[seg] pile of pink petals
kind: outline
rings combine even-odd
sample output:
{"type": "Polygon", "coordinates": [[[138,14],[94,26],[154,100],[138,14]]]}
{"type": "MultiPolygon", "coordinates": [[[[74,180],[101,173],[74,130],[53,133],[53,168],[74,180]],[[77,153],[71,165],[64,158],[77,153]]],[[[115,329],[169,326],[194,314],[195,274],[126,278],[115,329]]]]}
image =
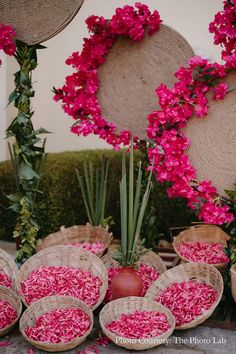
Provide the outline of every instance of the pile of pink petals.
{"type": "Polygon", "coordinates": [[[66,343],[84,335],[89,328],[91,323],[89,318],[87,314],[80,309],[76,308],[65,308],[63,309],[56,309],[48,312],[38,317],[34,326],[25,328],[25,332],[27,336],[36,341],[42,342],[59,343],[66,343]]]}
{"type": "Polygon", "coordinates": [[[153,311],[136,311],[129,314],[122,314],[118,319],[113,321],[106,326],[107,329],[114,333],[118,336],[122,337],[135,339],[150,338],[156,337],[162,334],[168,330],[170,326],[166,318],[165,314],[159,312],[153,311]]]}
{"type": "Polygon", "coordinates": [[[17,317],[17,312],[15,308],[5,300],[0,300],[0,329],[2,329],[12,324],[12,323],[17,317]]]}
{"type": "MultiPolygon", "coordinates": [[[[137,270],[137,273],[140,277],[143,283],[144,295],[152,283],[154,281],[158,278],[160,274],[155,269],[155,268],[149,266],[143,263],[141,263],[137,270]]],[[[108,302],[112,300],[111,282],[114,276],[118,274],[121,268],[119,267],[115,267],[108,269],[108,289],[105,297],[105,301],[108,302]]]]}
{"type": "Polygon", "coordinates": [[[0,286],[2,286],[8,288],[12,288],[13,285],[12,282],[11,278],[7,275],[4,271],[0,270],[0,286]]]}
{"type": "Polygon", "coordinates": [[[215,289],[210,285],[195,281],[184,281],[179,283],[174,283],[161,292],[161,293],[157,299],[156,297],[156,301],[161,303],[168,308],[169,308],[176,319],[176,325],[180,326],[190,322],[194,320],[201,315],[206,311],[210,309],[217,299],[217,293],[215,289]]]}
{"type": "Polygon", "coordinates": [[[219,243],[213,243],[211,244],[197,241],[197,242],[184,241],[179,245],[178,245],[177,249],[180,254],[189,260],[193,261],[194,262],[198,262],[212,264],[219,264],[228,263],[230,260],[228,256],[225,253],[223,249],[223,245],[219,243]]]}
{"type": "Polygon", "coordinates": [[[102,283],[101,279],[97,276],[94,276],[91,272],[82,269],[60,266],[42,266],[31,272],[29,276],[21,284],[19,293],[23,296],[25,301],[28,305],[44,297],[54,295],[66,295],[81,299],[91,307],[98,302],[100,294],[100,287],[102,283]]]}
{"type": "Polygon", "coordinates": [[[66,244],[70,246],[80,247],[91,252],[95,254],[99,253],[105,250],[106,246],[103,242],[99,241],[94,241],[96,242],[91,243],[84,241],[85,242],[77,243],[72,243],[66,244]]]}

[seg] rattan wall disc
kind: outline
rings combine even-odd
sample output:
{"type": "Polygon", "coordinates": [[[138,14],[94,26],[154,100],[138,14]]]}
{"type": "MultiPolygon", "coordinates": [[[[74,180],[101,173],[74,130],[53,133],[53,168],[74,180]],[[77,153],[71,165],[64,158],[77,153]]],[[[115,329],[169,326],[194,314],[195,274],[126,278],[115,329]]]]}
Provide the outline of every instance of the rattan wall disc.
{"type": "Polygon", "coordinates": [[[224,195],[224,189],[233,190],[236,182],[236,70],[229,73],[226,77],[221,79],[222,83],[227,83],[233,90],[227,94],[223,100],[214,101],[209,96],[209,111],[208,115],[202,118],[191,117],[185,129],[185,133],[191,142],[191,146],[187,151],[191,164],[196,168],[197,177],[200,181],[205,180],[211,180],[213,184],[218,190],[220,194],[224,195]]]}
{"type": "Polygon", "coordinates": [[[53,37],[65,28],[77,13],[82,5],[84,0],[59,0],[61,1],[53,0],[48,1],[42,0],[0,0],[0,23],[11,25],[15,28],[18,39],[29,44],[35,44],[43,42],[53,37]]]}
{"type": "Polygon", "coordinates": [[[147,117],[150,112],[157,109],[157,98],[154,90],[163,82],[168,86],[172,86],[175,80],[174,73],[179,67],[187,64],[187,60],[193,55],[193,51],[185,39],[177,32],[173,29],[165,25],[161,25],[160,30],[152,36],[146,35],[141,42],[132,42],[130,39],[122,37],[118,38],[107,56],[105,64],[99,68],[99,73],[100,85],[98,95],[99,102],[101,106],[103,116],[107,121],[115,123],[119,131],[129,129],[132,133],[140,138],[146,138],[147,117]]]}

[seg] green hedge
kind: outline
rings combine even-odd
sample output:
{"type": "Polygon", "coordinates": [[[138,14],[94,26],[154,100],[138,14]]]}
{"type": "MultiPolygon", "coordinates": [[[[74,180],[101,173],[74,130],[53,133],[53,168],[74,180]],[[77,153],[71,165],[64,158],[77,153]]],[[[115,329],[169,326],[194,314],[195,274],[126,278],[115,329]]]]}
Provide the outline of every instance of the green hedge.
{"type": "MultiPolygon", "coordinates": [[[[59,229],[61,225],[69,226],[77,224],[83,224],[87,221],[86,214],[75,173],[75,167],[82,171],[84,161],[91,160],[95,166],[100,164],[100,159],[103,153],[110,161],[110,168],[114,178],[109,209],[109,213],[113,216],[115,223],[112,230],[115,235],[119,237],[120,230],[119,225],[119,184],[121,161],[121,152],[116,152],[113,150],[88,150],[76,152],[67,152],[48,155],[45,170],[45,174],[42,179],[41,188],[43,192],[38,198],[38,202],[40,210],[38,218],[41,229],[40,233],[43,237],[59,229]]],[[[162,184],[155,183],[153,193],[153,202],[157,210],[158,231],[167,235],[169,227],[188,225],[194,218],[193,213],[187,208],[184,200],[172,199],[168,199],[165,188],[162,184]]],[[[12,233],[15,223],[15,214],[8,209],[8,202],[6,195],[13,192],[15,188],[14,179],[10,161],[0,163],[0,239],[12,240],[12,233]]]]}

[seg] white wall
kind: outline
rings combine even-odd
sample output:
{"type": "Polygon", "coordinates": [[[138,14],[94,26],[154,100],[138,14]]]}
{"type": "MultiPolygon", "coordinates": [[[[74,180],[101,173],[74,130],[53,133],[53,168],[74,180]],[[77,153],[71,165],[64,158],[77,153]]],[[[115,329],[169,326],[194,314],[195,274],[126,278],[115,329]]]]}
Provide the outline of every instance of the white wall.
{"type": "MultiPolygon", "coordinates": [[[[87,36],[86,26],[84,22],[87,17],[92,14],[101,15],[106,18],[110,18],[114,12],[115,8],[128,4],[134,5],[135,1],[125,0],[85,0],[84,4],[79,12],[72,22],[59,35],[44,43],[48,48],[38,52],[39,65],[35,72],[34,76],[36,96],[33,102],[35,112],[34,121],[35,127],[43,126],[54,134],[47,135],[47,151],[54,152],[69,150],[76,150],[88,148],[109,147],[106,143],[94,136],[84,137],[78,137],[70,132],[70,127],[73,122],[71,117],[67,116],[60,107],[60,103],[53,102],[51,90],[53,86],[61,87],[64,81],[65,76],[71,72],[71,68],[64,64],[68,56],[74,51],[80,50],[83,37],[87,36]]],[[[201,54],[210,55],[213,60],[220,60],[220,48],[213,45],[213,37],[208,31],[208,25],[213,18],[215,13],[222,8],[222,0],[143,0],[152,10],[157,9],[159,11],[164,23],[171,26],[181,33],[189,42],[193,48],[201,48],[201,54]]],[[[12,59],[8,60],[8,87],[12,86],[12,75],[16,68],[15,64],[12,59]]],[[[5,94],[1,89],[1,116],[4,121],[3,108],[3,98],[5,94]]],[[[8,121],[13,114],[9,110],[8,121]]],[[[4,159],[4,153],[1,152],[0,158],[4,159]]],[[[2,125],[1,127],[1,137],[2,135],[2,125]]]]}

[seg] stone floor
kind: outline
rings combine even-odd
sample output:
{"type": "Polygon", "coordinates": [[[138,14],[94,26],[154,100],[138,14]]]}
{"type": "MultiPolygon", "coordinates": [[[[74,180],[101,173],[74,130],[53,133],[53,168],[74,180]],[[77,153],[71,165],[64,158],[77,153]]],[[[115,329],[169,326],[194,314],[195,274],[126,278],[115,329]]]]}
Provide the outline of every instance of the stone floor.
{"type": "MultiPolygon", "coordinates": [[[[132,353],[165,354],[236,354],[236,331],[232,331],[200,326],[190,330],[180,331],[175,331],[168,341],[168,342],[152,349],[141,352],[135,351],[132,353]]],[[[34,348],[26,341],[24,339],[16,328],[10,333],[0,338],[0,354],[32,354],[47,353],[45,352],[34,348]],[[9,345],[3,346],[7,341],[9,345]],[[28,352],[29,349],[33,349],[33,351],[28,352]]],[[[84,343],[72,350],[64,352],[65,353],[77,354],[80,350],[84,354],[88,353],[84,352],[87,349],[92,345],[96,345],[96,347],[99,351],[99,354],[116,354],[129,353],[129,351],[110,342],[107,346],[103,347],[94,343],[94,341],[89,338],[84,343]]],[[[2,248],[14,257],[15,251],[15,245],[4,241],[0,241],[0,248],[2,248]]],[[[99,331],[99,325],[97,316],[95,316],[95,332],[99,331]]],[[[95,354],[95,351],[90,351],[89,354],[95,354]]]]}

